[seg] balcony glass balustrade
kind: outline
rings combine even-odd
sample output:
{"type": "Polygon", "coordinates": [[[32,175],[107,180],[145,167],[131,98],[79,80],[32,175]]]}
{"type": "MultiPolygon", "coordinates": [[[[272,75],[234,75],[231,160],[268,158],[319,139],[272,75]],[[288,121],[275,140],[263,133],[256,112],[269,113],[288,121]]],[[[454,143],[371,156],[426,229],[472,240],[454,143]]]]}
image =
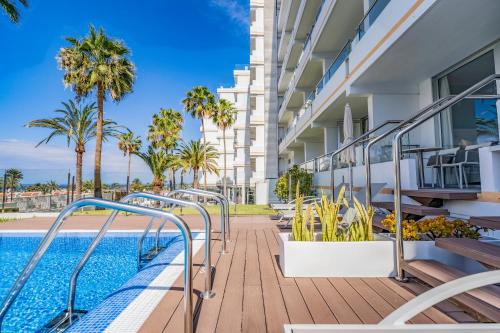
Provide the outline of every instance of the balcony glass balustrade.
{"type": "Polygon", "coordinates": [[[358,26],[357,31],[357,36],[358,40],[362,40],[361,39],[369,28],[378,17],[387,5],[391,0],[375,0],[372,4],[368,11],[358,26]]]}

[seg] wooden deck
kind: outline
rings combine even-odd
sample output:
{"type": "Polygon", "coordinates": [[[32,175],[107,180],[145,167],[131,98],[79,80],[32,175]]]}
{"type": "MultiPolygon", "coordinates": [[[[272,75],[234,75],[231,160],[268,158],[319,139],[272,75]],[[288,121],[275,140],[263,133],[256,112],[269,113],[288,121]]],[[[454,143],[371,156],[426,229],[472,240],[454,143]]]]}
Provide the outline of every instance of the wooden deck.
{"type": "MultiPolygon", "coordinates": [[[[395,309],[427,288],[421,284],[409,283],[403,286],[388,278],[284,278],[279,267],[278,260],[279,249],[277,237],[278,229],[273,221],[263,217],[233,223],[229,253],[220,256],[220,240],[213,241],[212,262],[216,267],[212,290],[216,293],[215,298],[201,302],[196,295],[194,299],[197,305],[196,332],[283,332],[283,323],[377,323],[395,309]]],[[[183,324],[182,278],[181,276],[141,328],[141,332],[182,332],[183,324]]],[[[443,302],[435,308],[430,309],[412,319],[411,323],[431,323],[472,322],[476,320],[464,312],[453,303],[443,302]]],[[[203,288],[204,274],[198,271],[204,257],[201,251],[195,255],[194,286],[198,291],[203,288]]]]}

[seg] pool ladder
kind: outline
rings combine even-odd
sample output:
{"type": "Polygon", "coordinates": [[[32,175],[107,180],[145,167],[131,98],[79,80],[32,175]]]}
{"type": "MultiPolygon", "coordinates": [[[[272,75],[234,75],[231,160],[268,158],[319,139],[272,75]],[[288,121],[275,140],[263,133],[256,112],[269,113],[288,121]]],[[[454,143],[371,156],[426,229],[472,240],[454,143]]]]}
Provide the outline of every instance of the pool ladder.
{"type": "Polygon", "coordinates": [[[57,235],[67,217],[75,211],[84,207],[91,206],[114,210],[85,252],[73,273],[70,282],[68,302],[68,309],[49,322],[49,330],[61,332],[68,328],[75,321],[85,314],[85,310],[75,310],[74,305],[76,290],[76,284],[79,274],[115,219],[119,211],[152,217],[139,241],[138,250],[138,261],[141,257],[143,239],[150,230],[154,219],[159,219],[163,221],[157,231],[156,238],[156,247],[159,247],[159,239],[161,230],[167,221],[171,221],[180,229],[184,243],[184,332],[193,333],[192,274],[192,237],[190,229],[183,219],[172,213],[158,209],[128,204],[134,198],[144,198],[183,207],[193,207],[199,211],[205,221],[205,258],[204,265],[206,277],[205,282],[205,289],[199,296],[205,299],[213,298],[214,294],[211,290],[212,267],[211,262],[211,222],[210,217],[204,208],[196,202],[170,198],[177,193],[181,193],[193,195],[208,196],[215,198],[221,205],[221,227],[223,254],[225,249],[226,237],[226,222],[229,231],[229,204],[227,198],[217,193],[193,189],[172,191],[169,196],[163,196],[140,192],[127,195],[119,202],[93,198],[81,199],[65,207],[42,240],[27,264],[14,283],[0,308],[0,332],[4,317],[14,302],[50,245],[57,235]]]}

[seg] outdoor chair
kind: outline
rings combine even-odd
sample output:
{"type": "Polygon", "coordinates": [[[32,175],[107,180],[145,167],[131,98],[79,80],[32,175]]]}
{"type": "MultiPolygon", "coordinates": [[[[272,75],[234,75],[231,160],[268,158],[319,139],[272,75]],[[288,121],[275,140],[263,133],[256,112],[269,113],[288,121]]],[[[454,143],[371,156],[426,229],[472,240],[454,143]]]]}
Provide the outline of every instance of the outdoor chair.
{"type": "Polygon", "coordinates": [[[452,155],[438,155],[438,152],[434,153],[436,154],[431,155],[428,159],[426,166],[426,168],[432,169],[431,170],[431,182],[432,188],[434,188],[437,182],[439,185],[443,183],[441,176],[441,165],[443,160],[445,164],[446,163],[450,163],[452,161],[453,157],[452,155]]]}
{"type": "Polygon", "coordinates": [[[455,171],[457,179],[457,183],[460,189],[462,189],[464,182],[467,189],[468,187],[468,180],[466,172],[466,167],[479,166],[479,148],[486,147],[492,145],[492,141],[487,143],[466,146],[464,149],[458,149],[452,161],[448,163],[441,163],[441,175],[443,175],[446,168],[450,168],[455,171]]]}
{"type": "Polygon", "coordinates": [[[436,154],[429,157],[426,167],[431,168],[432,174],[432,187],[434,188],[436,183],[440,184],[443,189],[445,185],[444,178],[444,170],[442,167],[443,163],[447,165],[453,162],[456,154],[460,147],[455,147],[457,148],[444,149],[436,152],[436,154]]]}

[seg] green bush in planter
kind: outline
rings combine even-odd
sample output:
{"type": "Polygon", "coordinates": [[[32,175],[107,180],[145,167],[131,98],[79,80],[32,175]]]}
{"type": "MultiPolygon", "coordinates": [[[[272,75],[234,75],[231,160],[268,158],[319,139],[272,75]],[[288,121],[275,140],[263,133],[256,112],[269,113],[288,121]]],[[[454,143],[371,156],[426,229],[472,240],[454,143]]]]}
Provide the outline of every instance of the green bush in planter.
{"type": "Polygon", "coordinates": [[[313,194],[312,185],[312,174],[310,174],[306,171],[300,168],[296,165],[293,166],[277,180],[274,192],[279,199],[283,201],[288,200],[289,196],[289,180],[291,177],[291,186],[292,192],[290,197],[297,197],[297,189],[300,194],[304,196],[308,196],[313,194]]]}

